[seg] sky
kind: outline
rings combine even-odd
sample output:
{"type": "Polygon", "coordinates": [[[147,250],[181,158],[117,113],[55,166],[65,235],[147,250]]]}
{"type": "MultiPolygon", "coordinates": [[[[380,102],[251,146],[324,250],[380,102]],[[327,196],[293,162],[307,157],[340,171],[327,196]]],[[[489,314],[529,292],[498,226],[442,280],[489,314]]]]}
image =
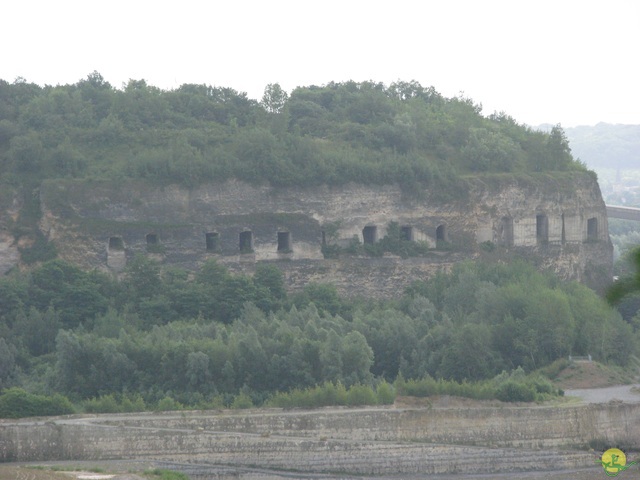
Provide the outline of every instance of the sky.
{"type": "Polygon", "coordinates": [[[41,85],[74,84],[96,70],[117,89],[133,78],[168,91],[187,83],[229,87],[260,100],[266,84],[278,82],[288,93],[296,87],[351,80],[390,83],[399,80],[416,80],[426,87],[432,86],[447,98],[462,95],[483,106],[483,115],[501,111],[528,125],[561,124],[564,128],[599,123],[640,124],[640,0],[391,0],[338,0],[309,1],[261,0],[112,0],[104,2],[85,0],[24,0],[3,2],[0,12],[0,78],[11,83],[19,77],[41,85]]]}

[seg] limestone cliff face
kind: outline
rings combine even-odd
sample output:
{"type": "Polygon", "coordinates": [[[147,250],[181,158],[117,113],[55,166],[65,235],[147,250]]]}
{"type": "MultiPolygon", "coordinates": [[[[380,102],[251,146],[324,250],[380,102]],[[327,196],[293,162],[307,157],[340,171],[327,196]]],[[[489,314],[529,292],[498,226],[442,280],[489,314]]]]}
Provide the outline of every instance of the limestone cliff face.
{"type": "Polygon", "coordinates": [[[23,207],[22,197],[18,191],[5,185],[0,192],[0,275],[3,275],[19,264],[20,260],[19,245],[20,244],[19,233],[15,227],[20,211],[23,207]]]}
{"type": "Polygon", "coordinates": [[[129,181],[118,185],[85,181],[48,181],[41,186],[42,231],[53,242],[62,258],[86,267],[121,271],[136,253],[147,254],[163,263],[194,269],[212,257],[235,271],[251,272],[259,261],[273,262],[284,271],[290,289],[300,288],[310,281],[335,283],[344,294],[397,295],[413,280],[427,277],[464,259],[488,256],[501,260],[520,254],[532,259],[542,268],[552,268],[563,278],[580,280],[598,289],[611,280],[612,247],[609,239],[605,206],[595,179],[589,174],[574,174],[563,178],[541,177],[518,179],[508,175],[468,179],[468,190],[463,199],[452,202],[439,201],[426,191],[422,199],[406,197],[398,186],[368,186],[353,184],[341,187],[291,188],[258,187],[235,181],[189,189],[173,186],[160,189],[129,181]],[[403,259],[389,254],[379,258],[343,255],[336,259],[324,259],[322,245],[346,246],[355,238],[364,243],[375,243],[385,236],[389,222],[397,222],[405,239],[424,243],[432,248],[426,256],[403,259]]]}

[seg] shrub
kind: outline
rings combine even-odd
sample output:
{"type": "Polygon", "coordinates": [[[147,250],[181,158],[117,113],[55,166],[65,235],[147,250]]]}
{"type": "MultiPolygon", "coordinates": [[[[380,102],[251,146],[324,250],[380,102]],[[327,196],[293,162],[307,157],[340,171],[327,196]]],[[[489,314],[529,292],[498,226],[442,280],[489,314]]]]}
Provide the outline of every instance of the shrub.
{"type": "Polygon", "coordinates": [[[189,480],[189,476],[183,473],[165,469],[156,468],[156,469],[151,470],[143,472],[148,475],[151,475],[160,477],[160,480],[189,480]]]}
{"type": "Polygon", "coordinates": [[[172,411],[181,410],[185,407],[183,405],[172,398],[167,396],[157,402],[156,411],[172,411]]]}
{"type": "Polygon", "coordinates": [[[533,386],[509,380],[498,387],[496,394],[496,398],[505,402],[532,402],[535,400],[536,396],[535,388],[533,386]]]}
{"type": "Polygon", "coordinates": [[[377,385],[376,389],[377,401],[378,404],[385,405],[393,404],[395,400],[396,395],[393,388],[390,384],[384,381],[377,385]]]}
{"type": "Polygon", "coordinates": [[[251,398],[248,394],[242,392],[235,396],[230,408],[237,409],[244,409],[251,408],[254,406],[253,402],[251,398]]]}
{"type": "Polygon", "coordinates": [[[83,410],[88,413],[115,413],[138,412],[146,411],[146,405],[143,399],[139,394],[129,397],[125,395],[122,396],[118,395],[111,394],[86,400],[82,404],[83,410]]]}
{"type": "Polygon", "coordinates": [[[0,418],[20,418],[34,416],[47,416],[60,415],[74,413],[75,409],[69,400],[65,397],[59,394],[51,396],[47,396],[31,394],[20,388],[12,388],[5,391],[0,397],[0,418]]]}
{"type": "Polygon", "coordinates": [[[112,394],[94,398],[87,400],[83,402],[83,409],[88,413],[118,413],[122,412],[121,404],[120,406],[112,394]]]}
{"type": "Polygon", "coordinates": [[[357,384],[352,386],[351,386],[347,393],[347,404],[351,406],[370,405],[377,405],[377,398],[375,393],[371,387],[364,385],[357,384]]]}

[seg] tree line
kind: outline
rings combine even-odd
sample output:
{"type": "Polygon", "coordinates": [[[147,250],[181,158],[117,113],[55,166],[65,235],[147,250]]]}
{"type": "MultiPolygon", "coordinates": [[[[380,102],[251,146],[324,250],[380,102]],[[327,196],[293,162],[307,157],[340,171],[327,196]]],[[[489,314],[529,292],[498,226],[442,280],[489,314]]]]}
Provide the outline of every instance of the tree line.
{"type": "Polygon", "coordinates": [[[390,301],[353,300],[340,297],[333,285],[309,284],[298,294],[286,294],[282,273],[271,264],[260,264],[254,276],[230,274],[227,269],[211,260],[192,276],[172,268],[165,269],[142,255],[129,264],[121,281],[96,271],[85,272],[58,259],[48,262],[30,272],[0,279],[0,388],[21,387],[33,394],[61,394],[76,402],[112,395],[154,404],[166,398],[190,406],[220,399],[229,406],[240,393],[253,404],[262,404],[277,393],[308,389],[327,383],[350,388],[359,384],[373,388],[381,382],[414,381],[427,378],[461,382],[486,380],[517,369],[532,372],[570,355],[589,355],[602,362],[625,366],[638,354],[640,322],[636,316],[625,320],[592,291],[576,282],[563,282],[520,261],[512,264],[463,263],[430,279],[415,281],[401,299],[390,301]]]}
{"type": "Polygon", "coordinates": [[[549,134],[521,125],[503,112],[483,117],[480,105],[465,97],[448,98],[416,82],[398,81],[388,86],[373,82],[332,82],[323,86],[298,87],[289,95],[276,84],[268,85],[260,102],[230,88],[185,84],[173,90],[162,90],[135,79],[116,89],[96,71],[74,84],[42,87],[19,78],[12,83],[0,79],[0,175],[12,182],[64,177],[110,179],[133,177],[160,184],[177,183],[188,185],[237,178],[256,183],[267,181],[274,185],[340,184],[351,181],[370,183],[401,183],[410,191],[425,186],[450,188],[461,175],[477,172],[530,172],[584,169],[571,155],[566,135],[558,125],[549,134]]]}

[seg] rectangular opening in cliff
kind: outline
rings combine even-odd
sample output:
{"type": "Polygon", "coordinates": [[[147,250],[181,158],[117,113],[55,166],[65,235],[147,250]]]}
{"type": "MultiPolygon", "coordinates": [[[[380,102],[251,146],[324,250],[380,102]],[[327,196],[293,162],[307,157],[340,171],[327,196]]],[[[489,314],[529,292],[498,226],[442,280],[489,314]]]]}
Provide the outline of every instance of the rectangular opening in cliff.
{"type": "Polygon", "coordinates": [[[514,242],[513,225],[513,219],[510,217],[503,217],[501,220],[499,232],[499,244],[509,247],[513,246],[514,242]]]}
{"type": "Polygon", "coordinates": [[[244,231],[239,233],[239,249],[241,253],[249,253],[253,251],[253,235],[251,231],[244,231]]]}
{"type": "Polygon", "coordinates": [[[122,237],[116,236],[111,236],[113,237],[109,237],[108,248],[110,250],[124,250],[124,243],[122,237]]]}
{"type": "Polygon", "coordinates": [[[159,239],[157,234],[153,233],[150,233],[146,235],[146,240],[147,246],[155,246],[159,244],[159,239]]]}
{"type": "Polygon", "coordinates": [[[595,218],[589,218],[587,221],[587,240],[590,241],[594,241],[598,239],[598,223],[597,218],[593,217],[595,218]]]}
{"type": "Polygon", "coordinates": [[[436,242],[443,242],[447,241],[447,236],[446,225],[442,224],[436,228],[436,242]]]}
{"type": "Polygon", "coordinates": [[[288,253],[292,251],[291,244],[291,239],[290,232],[287,231],[277,232],[277,253],[288,253]]]}
{"type": "Polygon", "coordinates": [[[540,214],[536,216],[536,241],[540,244],[548,243],[549,238],[548,225],[548,218],[545,214],[540,214]]]}
{"type": "Polygon", "coordinates": [[[365,226],[362,232],[363,238],[363,243],[368,244],[374,244],[377,240],[377,227],[375,226],[365,226]]]}
{"type": "Polygon", "coordinates": [[[213,251],[217,251],[219,248],[219,234],[216,232],[209,232],[205,234],[206,248],[206,250],[211,252],[213,251]]]}
{"type": "Polygon", "coordinates": [[[566,238],[565,221],[565,217],[564,213],[562,213],[561,218],[562,225],[561,238],[561,242],[563,246],[566,242],[566,238]]]}
{"type": "Polygon", "coordinates": [[[400,236],[401,240],[408,241],[413,241],[414,238],[413,233],[413,227],[409,226],[403,226],[401,227],[400,236]]]}

